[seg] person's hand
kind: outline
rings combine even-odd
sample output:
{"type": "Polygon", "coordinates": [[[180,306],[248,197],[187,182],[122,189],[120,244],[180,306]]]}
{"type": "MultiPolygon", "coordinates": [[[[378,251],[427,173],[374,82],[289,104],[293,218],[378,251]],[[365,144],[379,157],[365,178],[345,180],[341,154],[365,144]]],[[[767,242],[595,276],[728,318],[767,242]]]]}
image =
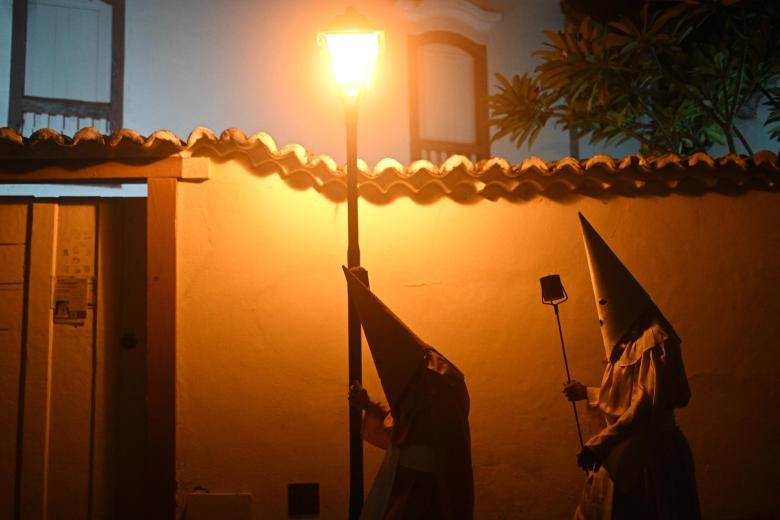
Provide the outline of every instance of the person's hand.
{"type": "Polygon", "coordinates": [[[579,467],[586,471],[597,471],[601,466],[601,462],[596,454],[592,449],[586,447],[577,455],[577,463],[579,467]]]}
{"type": "Polygon", "coordinates": [[[564,383],[564,387],[563,392],[567,399],[571,401],[576,401],[583,400],[587,399],[587,387],[581,383],[573,379],[570,383],[564,383]]]}
{"type": "Polygon", "coordinates": [[[371,402],[367,391],[362,386],[359,381],[353,381],[349,388],[348,398],[350,406],[361,410],[365,410],[370,406],[371,402]]]}

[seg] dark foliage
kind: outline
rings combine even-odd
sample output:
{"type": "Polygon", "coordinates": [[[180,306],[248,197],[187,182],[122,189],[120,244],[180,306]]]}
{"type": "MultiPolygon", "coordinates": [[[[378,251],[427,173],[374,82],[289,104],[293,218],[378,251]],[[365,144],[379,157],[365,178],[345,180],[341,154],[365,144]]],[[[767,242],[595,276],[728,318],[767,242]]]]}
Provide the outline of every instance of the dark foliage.
{"type": "Polygon", "coordinates": [[[683,155],[706,150],[714,143],[724,143],[736,154],[738,142],[742,152],[752,154],[752,148],[735,124],[738,117],[753,113],[759,102],[769,106],[770,114],[766,122],[772,138],[780,140],[780,30],[780,2],[753,0],[687,0],[679,2],[645,2],[639,11],[623,19],[602,24],[586,16],[559,32],[545,31],[548,41],[535,53],[542,61],[533,74],[516,75],[510,79],[497,73],[498,93],[490,97],[491,123],[497,130],[494,141],[506,135],[519,147],[526,143],[530,147],[548,120],[575,132],[578,137],[588,136],[593,144],[621,143],[634,138],[640,143],[642,153],[652,155],[671,152],[683,155]]]}

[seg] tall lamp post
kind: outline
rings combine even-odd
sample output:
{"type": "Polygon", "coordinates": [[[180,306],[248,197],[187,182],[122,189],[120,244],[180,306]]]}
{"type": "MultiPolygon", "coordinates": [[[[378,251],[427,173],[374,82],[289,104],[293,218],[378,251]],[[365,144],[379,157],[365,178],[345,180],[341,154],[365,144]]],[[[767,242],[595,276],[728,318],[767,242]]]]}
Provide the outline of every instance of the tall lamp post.
{"type": "MultiPolygon", "coordinates": [[[[366,18],[349,7],[344,14],[334,19],[325,31],[318,33],[318,43],[331,65],[335,81],[339,88],[344,102],[347,140],[347,182],[348,238],[347,265],[352,268],[360,265],[358,218],[357,159],[357,116],[359,99],[370,83],[377,58],[383,48],[384,32],[371,27],[366,18]]],[[[349,408],[350,495],[349,504],[349,519],[355,520],[359,518],[363,503],[363,449],[360,434],[362,417],[360,410],[349,408]]],[[[348,384],[355,380],[362,381],[361,336],[360,323],[351,298],[348,293],[348,384]]]]}

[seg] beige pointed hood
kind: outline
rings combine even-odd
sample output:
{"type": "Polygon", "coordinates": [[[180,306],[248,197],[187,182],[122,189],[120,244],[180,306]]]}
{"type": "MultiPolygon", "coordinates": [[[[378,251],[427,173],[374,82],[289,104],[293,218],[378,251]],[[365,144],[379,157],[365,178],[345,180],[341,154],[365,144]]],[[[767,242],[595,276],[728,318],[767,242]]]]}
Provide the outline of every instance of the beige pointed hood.
{"type": "Polygon", "coordinates": [[[357,310],[383,389],[391,408],[396,408],[405,389],[416,372],[427,363],[425,349],[429,346],[418,337],[350,270],[343,267],[348,284],[348,288],[357,310]]]}
{"type": "Polygon", "coordinates": [[[580,212],[579,214],[599,321],[607,358],[611,355],[612,349],[643,313],[654,306],[652,299],[617,256],[580,212]]]}

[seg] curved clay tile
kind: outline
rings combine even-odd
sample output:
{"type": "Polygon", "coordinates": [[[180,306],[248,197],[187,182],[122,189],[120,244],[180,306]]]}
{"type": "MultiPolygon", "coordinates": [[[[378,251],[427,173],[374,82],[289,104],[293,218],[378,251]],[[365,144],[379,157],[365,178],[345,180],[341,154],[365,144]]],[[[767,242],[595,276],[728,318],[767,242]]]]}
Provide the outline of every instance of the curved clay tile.
{"type": "Polygon", "coordinates": [[[185,147],[184,143],[174,134],[168,131],[159,130],[145,138],[131,129],[122,129],[111,135],[104,135],[94,128],[82,128],[72,138],[50,129],[42,129],[35,132],[28,138],[24,138],[11,128],[1,128],[0,133],[0,160],[21,160],[25,159],[48,160],[80,159],[107,160],[128,160],[166,157],[180,153],[185,147]]]}
{"type": "MultiPolygon", "coordinates": [[[[686,157],[671,154],[655,157],[632,155],[617,159],[602,154],[581,161],[570,157],[547,162],[537,157],[530,157],[513,166],[503,158],[496,157],[474,163],[464,156],[453,155],[439,165],[421,159],[406,165],[390,158],[382,159],[372,169],[362,160],[358,161],[360,195],[375,203],[385,203],[399,197],[410,197],[419,202],[426,203],[445,196],[460,201],[503,198],[521,201],[541,195],[552,198],[565,198],[579,194],[588,196],[637,195],[663,195],[673,191],[700,193],[707,191],[738,192],[751,189],[777,190],[780,179],[780,164],[774,152],[762,151],[748,157],[730,154],[716,159],[702,152],[686,157]]],[[[313,156],[302,146],[293,143],[279,148],[271,136],[261,132],[248,137],[239,129],[229,128],[217,136],[210,128],[193,129],[185,143],[170,131],[160,130],[145,137],[130,129],[122,129],[110,135],[104,135],[92,128],[81,129],[72,138],[49,129],[39,130],[26,139],[10,128],[0,128],[0,161],[36,160],[51,161],[78,159],[126,161],[157,159],[174,155],[210,157],[217,161],[235,159],[245,162],[253,172],[259,175],[277,174],[295,189],[314,189],[333,200],[345,200],[345,167],[326,155],[313,156]]]]}

